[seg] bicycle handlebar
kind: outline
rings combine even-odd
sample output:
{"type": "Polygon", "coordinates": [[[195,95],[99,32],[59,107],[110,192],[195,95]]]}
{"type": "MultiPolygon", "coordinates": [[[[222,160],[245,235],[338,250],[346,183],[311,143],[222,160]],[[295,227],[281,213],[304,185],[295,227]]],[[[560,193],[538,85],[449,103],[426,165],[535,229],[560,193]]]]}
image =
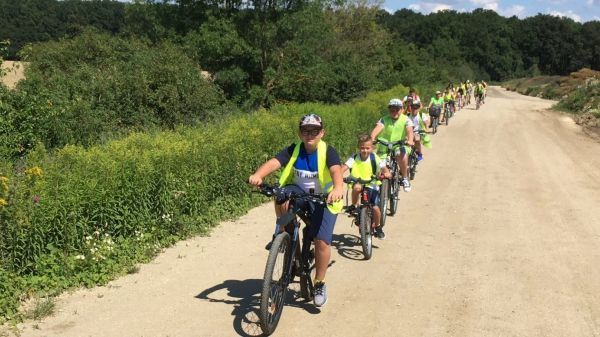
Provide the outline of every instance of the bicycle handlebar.
{"type": "Polygon", "coordinates": [[[380,144],[388,148],[388,150],[392,150],[394,146],[401,145],[407,145],[407,144],[406,140],[401,140],[394,142],[389,142],[381,139],[377,139],[376,142],[376,144],[380,144]]]}
{"type": "Polygon", "coordinates": [[[271,185],[264,183],[258,186],[259,191],[257,192],[270,197],[279,196],[283,196],[285,200],[301,200],[308,201],[320,204],[326,203],[328,195],[328,193],[320,193],[316,194],[303,192],[302,193],[294,192],[285,192],[284,188],[280,187],[276,185],[271,185]]]}
{"type": "Polygon", "coordinates": [[[380,180],[378,177],[374,176],[370,177],[372,178],[368,180],[364,180],[360,178],[357,178],[350,176],[346,177],[342,180],[346,183],[359,183],[365,185],[370,183],[374,181],[375,180],[380,180]]]}

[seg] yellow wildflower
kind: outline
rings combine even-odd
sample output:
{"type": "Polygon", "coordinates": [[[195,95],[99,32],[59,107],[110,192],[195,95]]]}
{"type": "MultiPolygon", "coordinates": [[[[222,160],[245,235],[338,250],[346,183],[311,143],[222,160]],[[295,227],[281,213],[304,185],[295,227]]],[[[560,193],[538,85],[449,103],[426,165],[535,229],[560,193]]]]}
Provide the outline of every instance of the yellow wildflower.
{"type": "Polygon", "coordinates": [[[35,166],[30,168],[26,170],[25,169],[25,173],[29,176],[35,176],[39,177],[41,176],[43,172],[41,168],[37,166],[35,166]]]}
{"type": "Polygon", "coordinates": [[[9,179],[7,177],[1,176],[0,177],[0,185],[3,191],[6,192],[7,192],[9,188],[8,189],[8,185],[9,179]]]}
{"type": "Polygon", "coordinates": [[[6,199],[1,198],[0,199],[0,207],[5,206],[9,203],[5,200],[6,199]]]}

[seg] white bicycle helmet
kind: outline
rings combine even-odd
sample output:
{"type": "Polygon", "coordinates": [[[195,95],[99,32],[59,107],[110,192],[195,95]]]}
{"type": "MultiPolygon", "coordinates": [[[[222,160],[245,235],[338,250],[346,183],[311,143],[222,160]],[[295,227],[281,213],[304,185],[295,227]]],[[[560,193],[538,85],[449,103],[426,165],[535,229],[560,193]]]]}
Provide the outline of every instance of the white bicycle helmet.
{"type": "Polygon", "coordinates": [[[403,104],[401,100],[396,98],[394,98],[390,100],[388,104],[388,107],[403,107],[403,104]]]}

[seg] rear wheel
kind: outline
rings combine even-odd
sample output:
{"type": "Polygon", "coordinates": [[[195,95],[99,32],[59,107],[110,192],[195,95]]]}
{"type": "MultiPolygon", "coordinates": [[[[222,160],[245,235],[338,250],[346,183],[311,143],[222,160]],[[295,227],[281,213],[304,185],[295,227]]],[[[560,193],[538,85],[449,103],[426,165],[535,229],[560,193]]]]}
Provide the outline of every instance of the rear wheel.
{"type": "Polygon", "coordinates": [[[399,176],[400,172],[397,172],[393,177],[391,181],[390,180],[389,191],[389,197],[388,195],[389,202],[389,206],[390,214],[388,214],[392,216],[396,213],[398,201],[398,197],[400,184],[400,180],[399,176]]]}
{"type": "Polygon", "coordinates": [[[307,301],[312,301],[314,294],[314,288],[312,280],[313,278],[311,271],[314,273],[314,251],[310,250],[311,245],[309,241],[305,246],[305,252],[302,254],[306,254],[306,258],[300,258],[300,251],[298,247],[298,260],[301,264],[308,264],[304,266],[300,272],[300,284],[301,296],[307,301]]]}
{"type": "Polygon", "coordinates": [[[379,205],[381,213],[381,218],[380,222],[381,226],[384,226],[385,224],[386,219],[387,215],[387,208],[388,210],[387,204],[389,196],[389,190],[390,180],[386,179],[384,179],[381,186],[380,187],[380,196],[379,205]]]}
{"type": "Polygon", "coordinates": [[[360,219],[359,228],[361,237],[361,241],[363,253],[365,260],[369,260],[372,255],[372,231],[373,211],[371,207],[362,207],[360,213],[360,219]]]}
{"type": "Polygon", "coordinates": [[[409,171],[409,179],[413,181],[416,174],[416,168],[418,159],[416,157],[416,153],[414,149],[413,150],[413,151],[409,157],[409,161],[408,165],[409,171]]]}
{"type": "Polygon", "coordinates": [[[285,300],[290,275],[286,275],[291,252],[291,243],[290,236],[286,231],[277,235],[272,244],[267,261],[264,274],[260,308],[260,323],[262,331],[266,335],[271,335],[275,330],[281,316],[285,300]]]}

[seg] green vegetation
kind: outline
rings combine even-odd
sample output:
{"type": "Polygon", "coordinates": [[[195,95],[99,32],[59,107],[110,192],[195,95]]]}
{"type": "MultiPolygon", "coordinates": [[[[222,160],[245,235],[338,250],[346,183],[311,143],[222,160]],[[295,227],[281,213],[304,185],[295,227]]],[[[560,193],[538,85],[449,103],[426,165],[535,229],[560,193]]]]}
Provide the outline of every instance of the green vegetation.
{"type": "Polygon", "coordinates": [[[207,128],[182,127],[175,130],[152,133],[134,133],[125,138],[89,148],[69,145],[49,155],[40,147],[29,154],[27,158],[1,170],[0,243],[0,260],[1,264],[0,315],[14,317],[19,300],[23,294],[34,293],[52,294],[73,286],[103,284],[115,276],[135,271],[135,263],[146,261],[162,248],[190,235],[207,232],[210,227],[224,219],[236,217],[264,200],[252,194],[244,180],[259,164],[296,139],[295,130],[298,117],[310,111],[317,111],[324,117],[328,131],[326,139],[345,155],[354,150],[356,134],[369,131],[369,126],[383,114],[389,97],[408,92],[406,87],[397,87],[391,91],[370,95],[361,101],[336,106],[313,103],[274,105],[270,111],[261,110],[251,114],[232,116],[207,128]]]}

